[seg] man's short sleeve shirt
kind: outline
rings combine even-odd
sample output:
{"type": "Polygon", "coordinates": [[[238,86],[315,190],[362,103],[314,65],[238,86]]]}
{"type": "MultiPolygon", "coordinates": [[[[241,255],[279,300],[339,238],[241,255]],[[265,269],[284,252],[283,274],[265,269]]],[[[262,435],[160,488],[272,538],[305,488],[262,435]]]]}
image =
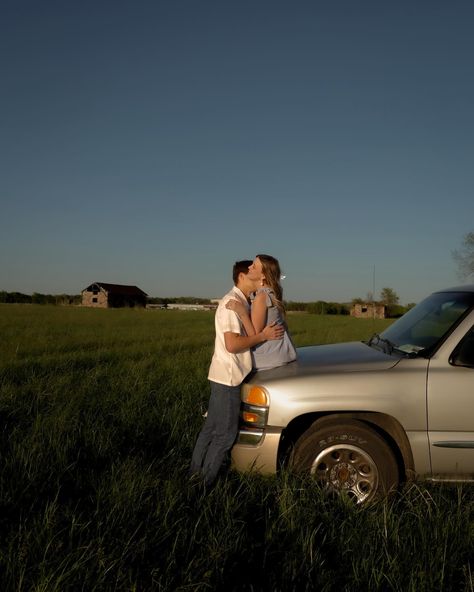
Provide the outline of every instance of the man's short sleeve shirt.
{"type": "Polygon", "coordinates": [[[208,378],[211,381],[230,386],[238,386],[250,372],[252,368],[252,362],[250,350],[234,354],[228,352],[225,346],[224,333],[230,332],[242,335],[246,334],[236,312],[227,309],[225,305],[231,299],[239,300],[248,306],[247,300],[241,290],[234,286],[221,300],[216,311],[215,320],[215,328],[216,332],[214,352],[209,371],[208,378]]]}

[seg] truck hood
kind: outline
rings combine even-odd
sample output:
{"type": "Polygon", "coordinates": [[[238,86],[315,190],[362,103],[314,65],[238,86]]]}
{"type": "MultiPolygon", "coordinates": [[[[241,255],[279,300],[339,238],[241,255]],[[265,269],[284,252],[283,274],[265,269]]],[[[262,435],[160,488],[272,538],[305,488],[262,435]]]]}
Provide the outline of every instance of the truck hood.
{"type": "Polygon", "coordinates": [[[399,362],[400,358],[393,355],[389,355],[369,346],[362,342],[350,342],[327,345],[308,346],[297,348],[297,360],[286,365],[252,374],[248,377],[247,381],[252,383],[257,382],[267,382],[274,379],[278,380],[297,375],[298,376],[333,373],[378,371],[391,368],[399,362]]]}

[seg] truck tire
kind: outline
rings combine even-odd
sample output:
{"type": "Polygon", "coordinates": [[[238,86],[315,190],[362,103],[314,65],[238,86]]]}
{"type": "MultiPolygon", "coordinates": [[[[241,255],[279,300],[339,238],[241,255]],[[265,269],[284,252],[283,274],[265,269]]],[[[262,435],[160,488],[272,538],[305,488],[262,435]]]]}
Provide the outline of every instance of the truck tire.
{"type": "Polygon", "coordinates": [[[375,431],[361,421],[348,419],[332,420],[325,418],[317,421],[297,440],[290,459],[290,467],[297,472],[308,472],[318,480],[328,491],[346,494],[358,504],[365,503],[396,488],[399,483],[399,473],[396,458],[386,441],[375,431]]]}

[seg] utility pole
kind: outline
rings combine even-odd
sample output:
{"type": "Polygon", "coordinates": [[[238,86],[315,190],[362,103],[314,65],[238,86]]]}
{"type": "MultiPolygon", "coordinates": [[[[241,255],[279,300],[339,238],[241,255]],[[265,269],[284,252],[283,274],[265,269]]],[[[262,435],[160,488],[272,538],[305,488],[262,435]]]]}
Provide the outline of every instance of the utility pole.
{"type": "Polygon", "coordinates": [[[373,304],[372,302],[373,310],[373,319],[375,322],[375,306],[376,308],[375,301],[376,303],[375,296],[375,263],[373,266],[373,304]]]}

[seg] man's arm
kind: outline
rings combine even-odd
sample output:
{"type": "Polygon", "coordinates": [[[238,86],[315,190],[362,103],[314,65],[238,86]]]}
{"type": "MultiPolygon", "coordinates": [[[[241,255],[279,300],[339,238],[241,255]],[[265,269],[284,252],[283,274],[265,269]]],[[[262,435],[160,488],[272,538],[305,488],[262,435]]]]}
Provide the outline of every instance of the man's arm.
{"type": "Polygon", "coordinates": [[[284,326],[274,323],[273,324],[265,326],[261,332],[255,335],[246,336],[231,332],[225,332],[224,334],[225,346],[228,352],[233,354],[240,353],[249,349],[254,346],[269,340],[275,340],[282,339],[284,332],[284,326]]]}

